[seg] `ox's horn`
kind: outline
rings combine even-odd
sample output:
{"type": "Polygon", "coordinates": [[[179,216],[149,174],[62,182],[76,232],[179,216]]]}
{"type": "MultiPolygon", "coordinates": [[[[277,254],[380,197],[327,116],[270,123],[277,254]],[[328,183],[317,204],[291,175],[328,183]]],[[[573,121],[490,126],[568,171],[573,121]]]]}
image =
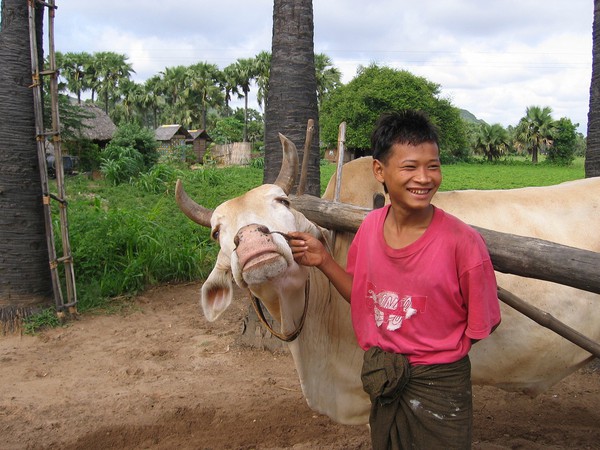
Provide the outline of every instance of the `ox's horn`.
{"type": "Polygon", "coordinates": [[[283,148],[283,155],[282,164],[279,175],[274,183],[282,188],[287,195],[289,195],[295,182],[298,170],[298,156],[296,147],[293,142],[283,135],[284,134],[279,133],[279,137],[283,148]]]}
{"type": "Polygon", "coordinates": [[[176,183],[175,196],[177,204],[183,213],[189,218],[200,225],[210,228],[211,224],[210,223],[213,211],[198,204],[191,199],[184,190],[182,182],[178,179],[176,183]]]}

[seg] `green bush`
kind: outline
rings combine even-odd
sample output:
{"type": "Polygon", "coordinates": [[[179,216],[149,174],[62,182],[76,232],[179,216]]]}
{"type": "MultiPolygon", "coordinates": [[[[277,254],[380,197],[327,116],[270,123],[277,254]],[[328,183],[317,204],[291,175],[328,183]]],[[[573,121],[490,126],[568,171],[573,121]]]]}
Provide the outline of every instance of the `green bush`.
{"type": "Polygon", "coordinates": [[[155,138],[153,131],[142,127],[136,123],[125,123],[118,128],[108,146],[125,147],[129,147],[135,149],[142,155],[145,168],[149,168],[158,161],[159,155],[157,150],[158,144],[155,138]]]}
{"type": "Polygon", "coordinates": [[[107,181],[115,185],[127,182],[138,176],[145,166],[143,156],[139,151],[131,147],[121,147],[111,143],[105,148],[100,169],[107,181]]]}
{"type": "Polygon", "coordinates": [[[99,146],[93,142],[87,139],[78,139],[66,142],[65,143],[65,148],[66,152],[62,152],[77,157],[77,167],[79,172],[87,172],[100,169],[101,160],[101,152],[99,146]]]}
{"type": "Polygon", "coordinates": [[[142,190],[146,192],[158,194],[159,193],[165,193],[169,188],[169,187],[175,183],[176,179],[182,176],[182,171],[168,164],[156,164],[148,171],[139,175],[139,177],[135,180],[134,185],[142,190]]]}

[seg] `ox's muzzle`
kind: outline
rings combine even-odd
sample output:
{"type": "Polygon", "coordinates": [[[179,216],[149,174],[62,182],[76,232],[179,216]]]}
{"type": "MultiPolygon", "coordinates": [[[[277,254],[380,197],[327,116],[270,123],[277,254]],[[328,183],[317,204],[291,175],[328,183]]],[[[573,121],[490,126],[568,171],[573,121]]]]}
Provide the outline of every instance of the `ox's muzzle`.
{"type": "Polygon", "coordinates": [[[288,239],[283,233],[273,232],[263,225],[257,224],[250,224],[241,228],[234,238],[235,249],[234,251],[239,272],[234,269],[234,277],[237,283],[236,271],[247,285],[258,284],[278,276],[286,270],[293,260],[286,239],[276,238],[277,233],[288,239]]]}

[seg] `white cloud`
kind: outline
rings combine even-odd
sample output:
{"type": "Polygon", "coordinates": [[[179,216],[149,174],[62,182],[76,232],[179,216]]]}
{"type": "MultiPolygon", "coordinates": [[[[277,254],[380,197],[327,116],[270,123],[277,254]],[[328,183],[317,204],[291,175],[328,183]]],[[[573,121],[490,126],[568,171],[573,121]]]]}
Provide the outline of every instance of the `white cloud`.
{"type": "MultiPolygon", "coordinates": [[[[488,2],[477,0],[423,0],[416,2],[345,0],[313,0],[315,27],[315,51],[328,54],[343,74],[343,81],[347,82],[355,76],[357,67],[374,62],[411,71],[441,85],[442,95],[451,98],[455,105],[468,110],[486,121],[505,125],[516,124],[529,105],[551,106],[555,118],[566,116],[580,124],[580,131],[586,131],[591,63],[593,3],[588,0],[507,0],[488,2]]],[[[273,0],[243,1],[239,0],[201,1],[197,2],[145,0],[91,2],[76,0],[61,0],[56,17],[56,48],[60,51],[113,51],[126,54],[136,71],[135,80],[141,81],[171,66],[207,61],[223,67],[240,58],[252,57],[271,46],[273,0]]]]}

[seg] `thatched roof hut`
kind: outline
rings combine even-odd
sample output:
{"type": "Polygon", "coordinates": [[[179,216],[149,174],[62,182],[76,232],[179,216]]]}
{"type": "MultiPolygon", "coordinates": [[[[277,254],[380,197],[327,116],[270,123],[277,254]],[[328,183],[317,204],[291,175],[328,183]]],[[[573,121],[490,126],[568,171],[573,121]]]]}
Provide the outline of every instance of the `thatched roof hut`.
{"type": "Polygon", "coordinates": [[[78,105],[85,111],[87,117],[82,120],[82,126],[78,132],[80,137],[85,138],[98,143],[102,146],[111,140],[117,128],[116,126],[107,114],[100,108],[92,104],[82,103],[84,104],[78,105]]]}
{"type": "Polygon", "coordinates": [[[164,154],[171,153],[179,146],[185,145],[188,140],[193,138],[184,126],[177,124],[173,124],[171,125],[162,125],[155,130],[155,138],[158,142],[158,151],[164,154]]]}
{"type": "Polygon", "coordinates": [[[157,141],[162,142],[172,142],[173,140],[177,140],[179,145],[181,139],[185,140],[192,139],[192,137],[186,128],[181,125],[177,124],[172,124],[170,125],[163,125],[158,127],[155,131],[155,137],[157,141]]]}

